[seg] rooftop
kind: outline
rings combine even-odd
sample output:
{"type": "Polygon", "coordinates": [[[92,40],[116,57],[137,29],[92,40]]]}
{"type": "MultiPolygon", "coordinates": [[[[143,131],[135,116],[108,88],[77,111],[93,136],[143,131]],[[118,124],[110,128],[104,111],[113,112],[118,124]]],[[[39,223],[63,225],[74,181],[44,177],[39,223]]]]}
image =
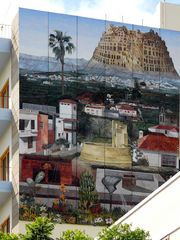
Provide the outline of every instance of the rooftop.
{"type": "Polygon", "coordinates": [[[179,140],[178,138],[168,137],[162,134],[149,134],[139,139],[139,143],[138,145],[139,149],[141,149],[149,151],[153,151],[168,152],[177,153],[178,151],[179,144],[179,140]]]}
{"type": "Polygon", "coordinates": [[[61,99],[63,100],[59,100],[59,102],[64,103],[77,104],[76,101],[75,101],[71,99],[61,99]]]}

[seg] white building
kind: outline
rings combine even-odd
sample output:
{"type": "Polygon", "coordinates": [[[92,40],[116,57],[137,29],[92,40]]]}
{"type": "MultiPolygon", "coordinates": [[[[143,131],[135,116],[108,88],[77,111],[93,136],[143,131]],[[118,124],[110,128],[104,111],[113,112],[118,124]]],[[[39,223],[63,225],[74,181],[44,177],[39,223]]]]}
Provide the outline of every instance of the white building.
{"type": "Polygon", "coordinates": [[[17,86],[17,82],[19,78],[18,68],[14,61],[17,54],[15,49],[14,41],[18,41],[12,32],[13,41],[10,40],[11,26],[1,25],[0,26],[0,90],[0,231],[10,232],[13,228],[15,232],[17,228],[16,228],[19,217],[18,214],[19,211],[18,204],[19,172],[19,161],[18,138],[18,122],[19,96],[19,92],[17,86]]]}
{"type": "Polygon", "coordinates": [[[74,100],[68,99],[64,99],[59,101],[59,118],[56,118],[56,140],[61,138],[67,140],[67,141],[70,145],[71,146],[76,144],[76,140],[77,122],[77,104],[74,100]]]}
{"type": "Polygon", "coordinates": [[[179,159],[178,154],[179,140],[178,138],[166,136],[165,134],[155,133],[157,134],[152,133],[144,136],[139,139],[138,144],[138,150],[142,153],[144,158],[148,161],[149,165],[149,166],[158,167],[168,167],[175,168],[179,169],[179,159]]]}
{"type": "Polygon", "coordinates": [[[105,106],[102,104],[97,104],[94,103],[86,105],[84,110],[85,112],[85,113],[96,116],[102,117],[104,116],[105,106]]]}
{"type": "Polygon", "coordinates": [[[117,111],[118,109],[120,116],[133,117],[137,117],[137,112],[135,108],[127,104],[117,104],[115,107],[117,111]]]}
{"type": "Polygon", "coordinates": [[[19,138],[20,136],[19,143],[19,150],[20,154],[29,153],[35,153],[36,151],[36,138],[38,133],[37,120],[38,116],[38,112],[36,111],[27,110],[21,109],[20,111],[20,115],[19,134],[19,138]]]}

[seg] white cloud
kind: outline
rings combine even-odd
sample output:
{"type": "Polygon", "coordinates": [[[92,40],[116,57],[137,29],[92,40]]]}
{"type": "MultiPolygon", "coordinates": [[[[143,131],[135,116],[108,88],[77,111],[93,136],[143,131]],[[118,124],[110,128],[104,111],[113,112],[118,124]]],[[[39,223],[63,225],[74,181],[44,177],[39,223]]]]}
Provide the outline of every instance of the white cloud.
{"type": "Polygon", "coordinates": [[[142,8],[142,4],[146,4],[146,0],[95,0],[93,5],[91,0],[82,0],[79,8],[75,10],[70,10],[66,11],[64,4],[65,0],[7,0],[5,1],[1,1],[0,16],[0,23],[6,23],[10,24],[14,15],[17,11],[18,6],[32,9],[63,13],[71,14],[81,16],[100,19],[105,19],[105,15],[107,16],[107,20],[122,22],[122,15],[123,17],[123,22],[141,25],[143,20],[143,25],[155,27],[159,27],[160,15],[159,10],[159,3],[152,14],[150,11],[144,11],[142,8]]]}
{"type": "Polygon", "coordinates": [[[18,11],[18,7],[27,8],[31,9],[47,11],[52,12],[63,13],[64,11],[64,1],[62,0],[20,0],[7,0],[5,1],[1,0],[0,15],[0,23],[5,24],[11,24],[12,20],[17,12],[18,11]]]}
{"type": "Polygon", "coordinates": [[[159,3],[155,8],[153,13],[148,12],[143,10],[141,7],[142,4],[145,4],[145,0],[96,0],[94,5],[88,3],[90,2],[86,1],[81,1],[81,4],[79,9],[75,11],[71,11],[68,13],[75,15],[90,17],[90,18],[105,19],[105,16],[107,16],[107,20],[110,20],[117,21],[121,22],[123,17],[123,22],[135,24],[142,25],[142,18],[143,20],[143,25],[155,27],[159,27],[160,16],[159,9],[159,3]]]}
{"type": "Polygon", "coordinates": [[[19,0],[19,6],[23,8],[27,8],[31,9],[40,10],[51,12],[63,13],[64,11],[64,1],[62,0],[55,1],[53,0],[19,0]]]}

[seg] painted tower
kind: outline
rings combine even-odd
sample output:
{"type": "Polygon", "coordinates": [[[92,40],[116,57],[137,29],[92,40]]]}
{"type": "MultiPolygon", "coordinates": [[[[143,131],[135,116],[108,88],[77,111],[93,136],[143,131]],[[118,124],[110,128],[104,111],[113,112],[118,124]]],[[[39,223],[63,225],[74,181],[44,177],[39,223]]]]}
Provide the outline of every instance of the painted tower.
{"type": "Polygon", "coordinates": [[[77,104],[74,100],[68,99],[64,99],[59,101],[59,118],[56,119],[56,140],[59,139],[65,139],[70,145],[71,146],[76,144],[76,139],[77,121],[77,104]]]}

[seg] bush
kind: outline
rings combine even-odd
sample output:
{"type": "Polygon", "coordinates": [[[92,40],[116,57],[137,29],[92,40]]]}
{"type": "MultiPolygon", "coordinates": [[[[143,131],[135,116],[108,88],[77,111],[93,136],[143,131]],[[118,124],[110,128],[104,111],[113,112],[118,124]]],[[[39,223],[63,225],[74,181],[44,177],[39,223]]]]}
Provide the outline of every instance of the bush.
{"type": "Polygon", "coordinates": [[[8,234],[0,232],[0,240],[20,240],[23,238],[20,238],[20,236],[13,234],[8,234]]]}
{"type": "Polygon", "coordinates": [[[83,232],[79,230],[75,229],[76,230],[68,230],[64,232],[63,232],[62,236],[57,240],[92,240],[92,238],[91,238],[83,232]]]}
{"type": "Polygon", "coordinates": [[[120,240],[150,240],[150,237],[149,232],[147,232],[139,228],[137,228],[134,230],[131,229],[131,225],[127,224],[122,224],[124,225],[116,225],[112,227],[103,229],[101,233],[99,233],[98,238],[99,236],[98,240],[115,240],[113,239],[120,240]]]}
{"type": "MultiPolygon", "coordinates": [[[[0,240],[52,240],[54,239],[50,237],[54,228],[54,224],[47,218],[44,218],[40,217],[36,219],[36,221],[31,223],[31,224],[26,225],[26,233],[27,234],[23,235],[8,234],[0,232],[0,240]]],[[[131,225],[127,224],[123,224],[125,225],[116,225],[109,228],[105,228],[102,232],[100,232],[98,236],[98,240],[115,240],[113,239],[120,240],[150,240],[150,236],[149,233],[142,229],[138,228],[137,228],[133,230],[131,229],[131,225]]],[[[61,238],[55,239],[58,240],[92,240],[92,238],[87,235],[83,232],[79,230],[75,229],[76,230],[70,230],[64,231],[60,237],[61,238]]]]}
{"type": "Polygon", "coordinates": [[[51,235],[54,228],[54,224],[52,223],[50,219],[46,218],[38,217],[35,222],[33,222],[30,224],[26,225],[26,235],[25,235],[23,240],[50,240],[53,239],[49,236],[51,235]]]}

